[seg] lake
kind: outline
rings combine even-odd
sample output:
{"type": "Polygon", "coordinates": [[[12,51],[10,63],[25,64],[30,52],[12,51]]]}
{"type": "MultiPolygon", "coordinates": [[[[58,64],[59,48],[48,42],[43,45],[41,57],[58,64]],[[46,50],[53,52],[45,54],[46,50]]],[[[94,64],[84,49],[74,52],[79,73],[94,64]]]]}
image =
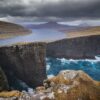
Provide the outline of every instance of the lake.
{"type": "Polygon", "coordinates": [[[66,34],[62,32],[60,32],[56,30],[48,29],[33,29],[31,34],[22,36],[18,36],[11,38],[0,40],[0,46],[9,45],[10,45],[20,42],[49,42],[59,40],[66,38],[66,34]]]}

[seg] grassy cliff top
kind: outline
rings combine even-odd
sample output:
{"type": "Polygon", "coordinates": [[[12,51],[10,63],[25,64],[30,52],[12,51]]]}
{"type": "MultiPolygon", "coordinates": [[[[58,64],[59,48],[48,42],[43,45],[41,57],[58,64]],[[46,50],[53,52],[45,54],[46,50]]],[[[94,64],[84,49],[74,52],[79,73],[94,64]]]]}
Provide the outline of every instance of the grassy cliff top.
{"type": "Polygon", "coordinates": [[[77,31],[77,30],[72,32],[68,32],[67,34],[67,38],[72,38],[81,37],[95,35],[100,35],[100,26],[95,26],[97,27],[92,27],[84,29],[77,31]]]}
{"type": "Polygon", "coordinates": [[[19,42],[17,43],[16,43],[9,45],[0,46],[0,50],[2,48],[6,48],[19,46],[42,46],[48,44],[45,42],[19,42]]]}

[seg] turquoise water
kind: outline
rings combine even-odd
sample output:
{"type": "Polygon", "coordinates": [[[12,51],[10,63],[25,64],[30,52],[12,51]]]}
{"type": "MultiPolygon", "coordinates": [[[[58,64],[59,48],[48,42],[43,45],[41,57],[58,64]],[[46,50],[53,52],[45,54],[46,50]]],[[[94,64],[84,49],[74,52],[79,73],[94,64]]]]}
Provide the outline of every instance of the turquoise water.
{"type": "Polygon", "coordinates": [[[46,59],[47,65],[46,69],[47,67],[47,73],[48,77],[51,76],[53,76],[54,74],[54,76],[58,74],[61,70],[68,70],[66,69],[71,70],[82,70],[92,77],[94,79],[100,81],[100,60],[93,59],[95,60],[90,59],[86,59],[74,60],[72,59],[68,60],[64,58],[61,59],[57,58],[48,58],[46,59]]]}

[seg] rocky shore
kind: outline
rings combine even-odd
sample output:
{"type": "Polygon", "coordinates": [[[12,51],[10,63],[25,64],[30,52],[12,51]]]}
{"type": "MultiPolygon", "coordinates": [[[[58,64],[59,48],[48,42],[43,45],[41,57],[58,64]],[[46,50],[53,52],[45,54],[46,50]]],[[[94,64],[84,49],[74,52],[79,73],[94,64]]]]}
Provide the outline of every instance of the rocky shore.
{"type": "Polygon", "coordinates": [[[56,76],[52,78],[44,80],[43,85],[45,86],[38,87],[34,90],[30,89],[28,92],[24,91],[21,92],[17,91],[4,92],[0,92],[0,100],[100,100],[100,82],[98,82],[92,79],[92,78],[82,71],[78,70],[80,71],[69,70],[66,70],[62,71],[56,76]]]}

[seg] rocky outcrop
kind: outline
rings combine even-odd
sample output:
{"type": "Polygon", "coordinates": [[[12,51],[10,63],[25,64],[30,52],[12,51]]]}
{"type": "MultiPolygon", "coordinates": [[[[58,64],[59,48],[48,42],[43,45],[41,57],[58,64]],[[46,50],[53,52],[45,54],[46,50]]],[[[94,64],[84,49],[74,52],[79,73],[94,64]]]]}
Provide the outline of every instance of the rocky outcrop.
{"type": "Polygon", "coordinates": [[[9,89],[9,85],[8,84],[7,78],[1,67],[0,68],[0,91],[8,90],[9,89]]]}
{"type": "Polygon", "coordinates": [[[47,56],[50,57],[60,57],[64,58],[62,57],[69,58],[76,58],[74,59],[83,58],[93,58],[96,56],[94,55],[99,55],[100,53],[100,35],[95,35],[95,36],[79,37],[77,38],[65,39],[58,41],[50,43],[48,43],[47,48],[47,56]]]}
{"type": "Polygon", "coordinates": [[[21,94],[21,92],[17,91],[13,91],[15,90],[11,91],[4,91],[0,92],[0,97],[5,98],[15,98],[20,96],[21,94]]]}
{"type": "Polygon", "coordinates": [[[48,96],[46,99],[43,100],[100,100],[100,82],[94,81],[92,78],[82,71],[78,70],[80,71],[68,70],[63,70],[65,71],[61,71],[57,76],[50,79],[45,80],[44,84],[47,88],[48,86],[49,91],[51,89],[54,96],[54,99],[50,99],[48,96]]]}
{"type": "Polygon", "coordinates": [[[16,91],[6,92],[1,92],[0,95],[1,98],[0,99],[5,100],[5,98],[9,98],[9,100],[12,100],[14,98],[18,100],[100,100],[100,82],[95,81],[89,76],[87,74],[80,70],[79,71],[69,70],[66,70],[62,71],[56,76],[52,78],[45,80],[44,81],[44,88],[43,86],[41,87],[37,87],[35,91],[31,90],[27,92],[24,91],[20,92],[16,91]]]}
{"type": "Polygon", "coordinates": [[[46,53],[45,51],[46,47],[45,48],[46,44],[44,43],[29,43],[27,44],[18,44],[13,46],[3,47],[0,48],[0,64],[5,72],[7,76],[9,81],[11,80],[13,84],[17,84],[14,81],[12,77],[14,76],[15,77],[27,83],[28,85],[33,87],[41,85],[43,81],[46,77],[45,57],[46,53]]]}

